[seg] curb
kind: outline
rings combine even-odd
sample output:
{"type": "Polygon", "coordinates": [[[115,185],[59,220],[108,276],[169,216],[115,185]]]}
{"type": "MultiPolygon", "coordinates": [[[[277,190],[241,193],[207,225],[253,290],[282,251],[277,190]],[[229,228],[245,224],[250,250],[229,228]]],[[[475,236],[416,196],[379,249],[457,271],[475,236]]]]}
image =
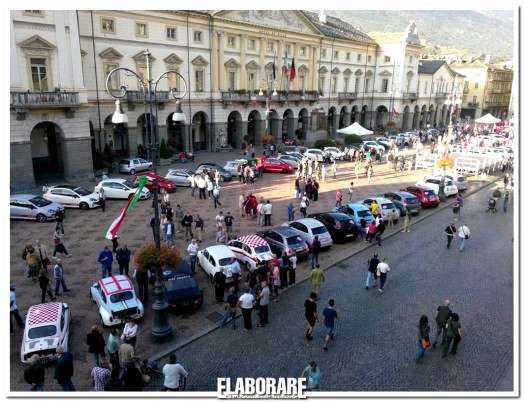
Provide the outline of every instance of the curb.
{"type": "MultiPolygon", "coordinates": [[[[220,328],[217,324],[212,327],[207,328],[162,351],[156,353],[150,356],[148,360],[153,361],[158,360],[188,345],[220,328]]],[[[348,256],[344,256],[322,269],[325,272],[341,263],[341,262],[372,248],[376,245],[371,243],[362,248],[355,251],[348,256]]],[[[452,203],[447,203],[441,207],[440,206],[425,214],[412,223],[412,226],[452,206],[452,203]]],[[[501,180],[500,176],[495,178],[484,183],[476,189],[466,195],[464,198],[468,198],[473,195],[500,180],[501,180]]],[[[306,277],[294,283],[294,286],[279,290],[279,293],[282,294],[307,281],[310,279],[306,277]]],[[[396,235],[403,230],[399,227],[382,238],[384,240],[396,235]]],[[[241,314],[237,314],[237,318],[241,316],[241,314]]]]}

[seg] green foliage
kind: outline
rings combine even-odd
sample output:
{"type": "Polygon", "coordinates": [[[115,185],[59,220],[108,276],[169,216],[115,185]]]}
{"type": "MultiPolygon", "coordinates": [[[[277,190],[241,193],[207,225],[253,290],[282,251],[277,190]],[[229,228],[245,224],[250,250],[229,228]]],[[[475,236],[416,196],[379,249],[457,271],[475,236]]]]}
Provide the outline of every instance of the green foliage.
{"type": "Polygon", "coordinates": [[[322,139],[315,141],[314,145],[314,149],[315,148],[323,149],[325,147],[335,147],[337,146],[337,142],[333,139],[329,138],[325,139],[322,139]]]}
{"type": "Polygon", "coordinates": [[[175,267],[181,260],[181,256],[176,248],[171,248],[166,245],[162,245],[159,251],[155,245],[147,245],[139,249],[135,256],[135,264],[140,271],[146,271],[159,266],[162,267],[166,266],[175,267]]]}
{"type": "Polygon", "coordinates": [[[344,143],[347,145],[360,144],[362,143],[362,141],[361,137],[355,134],[348,134],[350,135],[346,135],[344,139],[344,143]]]}
{"type": "Polygon", "coordinates": [[[166,144],[165,139],[162,139],[159,152],[160,152],[160,158],[163,159],[168,159],[172,157],[173,155],[173,150],[166,144]]]}

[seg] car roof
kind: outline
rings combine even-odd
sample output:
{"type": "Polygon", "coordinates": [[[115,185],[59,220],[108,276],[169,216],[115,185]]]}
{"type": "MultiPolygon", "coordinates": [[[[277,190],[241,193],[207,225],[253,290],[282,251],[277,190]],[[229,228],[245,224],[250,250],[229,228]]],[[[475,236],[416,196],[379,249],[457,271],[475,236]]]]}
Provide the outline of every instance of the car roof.
{"type": "Polygon", "coordinates": [[[234,257],[234,255],[231,249],[225,245],[220,244],[222,245],[216,245],[210,246],[203,250],[206,250],[211,254],[218,257],[234,257]]]}
{"type": "Polygon", "coordinates": [[[428,191],[432,191],[434,190],[430,187],[423,185],[419,184],[415,184],[415,186],[410,186],[410,188],[414,188],[413,187],[417,188],[421,190],[428,191]]]}
{"type": "Polygon", "coordinates": [[[380,204],[385,203],[391,203],[391,200],[388,199],[384,197],[371,197],[367,198],[370,199],[374,200],[378,203],[380,204]]]}
{"type": "Polygon", "coordinates": [[[103,180],[102,179],[99,183],[111,182],[115,182],[122,183],[126,181],[128,179],[120,178],[108,178],[103,180]]]}
{"type": "Polygon", "coordinates": [[[296,222],[301,223],[309,227],[318,227],[325,226],[321,222],[313,218],[303,218],[293,221],[296,222]]]}
{"type": "Polygon", "coordinates": [[[57,323],[60,318],[60,313],[63,303],[59,302],[49,302],[51,303],[46,303],[34,305],[29,308],[26,320],[26,325],[36,326],[48,324],[53,323],[57,323]]]}
{"type": "Polygon", "coordinates": [[[171,172],[182,172],[190,174],[192,173],[190,169],[182,168],[177,168],[173,169],[169,169],[168,172],[168,173],[171,172]]]}
{"type": "MultiPolygon", "coordinates": [[[[249,234],[251,235],[246,235],[238,237],[236,240],[246,244],[247,245],[251,247],[255,247],[259,246],[268,245],[268,243],[261,237],[255,234],[249,234]]],[[[233,241],[235,240],[234,238],[233,241]]]]}
{"type": "Polygon", "coordinates": [[[37,195],[25,194],[13,194],[15,195],[11,195],[10,198],[11,200],[15,199],[20,200],[29,200],[33,198],[37,197],[37,195]]]}
{"type": "Polygon", "coordinates": [[[396,192],[391,192],[398,195],[399,195],[403,197],[410,198],[416,198],[412,193],[405,191],[394,191],[396,192]]]}
{"type": "Polygon", "coordinates": [[[369,207],[366,205],[359,203],[350,203],[346,205],[352,209],[359,210],[369,210],[369,207]]]}
{"type": "MultiPolygon", "coordinates": [[[[350,220],[351,218],[347,215],[341,212],[336,212],[329,211],[325,212],[312,214],[317,216],[328,215],[338,220],[350,220]]],[[[317,218],[312,218],[315,219],[317,218]]]]}
{"type": "Polygon", "coordinates": [[[295,236],[299,234],[296,230],[290,227],[277,227],[273,229],[269,229],[280,234],[283,236],[288,237],[295,236]]]}
{"type": "Polygon", "coordinates": [[[134,290],[133,286],[130,280],[127,276],[123,275],[112,275],[112,276],[104,278],[98,281],[104,293],[109,296],[113,294],[121,293],[121,292],[134,290]]]}
{"type": "Polygon", "coordinates": [[[66,189],[75,190],[75,189],[81,187],[79,186],[70,185],[66,184],[62,184],[64,185],[55,185],[48,188],[52,189],[51,188],[57,189],[58,188],[62,188],[66,189]]]}

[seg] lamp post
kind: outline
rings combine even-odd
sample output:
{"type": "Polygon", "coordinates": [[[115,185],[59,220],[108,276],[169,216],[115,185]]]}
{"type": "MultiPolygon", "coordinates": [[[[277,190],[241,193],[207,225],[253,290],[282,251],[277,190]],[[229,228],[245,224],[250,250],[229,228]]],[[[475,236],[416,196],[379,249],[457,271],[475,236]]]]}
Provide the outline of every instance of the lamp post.
{"type": "MultiPolygon", "coordinates": [[[[274,89],[274,79],[270,80],[268,75],[266,82],[267,81],[268,85],[265,104],[266,102],[266,108],[265,112],[266,122],[265,134],[271,134],[270,123],[270,117],[271,109],[270,111],[271,101],[272,97],[278,95],[278,94],[275,87],[274,89]]],[[[264,93],[261,87],[260,90],[258,94],[260,96],[264,96],[264,93]]]]}
{"type": "Polygon", "coordinates": [[[453,123],[452,119],[453,117],[455,105],[456,93],[454,93],[452,99],[447,99],[444,103],[450,107],[450,120],[449,120],[447,133],[442,137],[443,152],[438,162],[438,166],[442,169],[441,180],[439,184],[439,190],[438,194],[440,201],[445,202],[446,198],[444,190],[445,186],[446,167],[452,167],[450,160],[448,156],[449,151],[448,147],[451,140],[452,139],[453,123]]]}
{"type": "MultiPolygon", "coordinates": [[[[139,74],[127,68],[122,67],[111,70],[108,74],[106,80],[106,90],[115,100],[116,109],[112,117],[113,124],[128,123],[128,118],[121,108],[120,100],[126,97],[128,89],[126,85],[120,85],[118,91],[111,87],[111,77],[121,72],[128,76],[136,78],[144,96],[144,101],[149,107],[149,120],[147,127],[148,149],[153,163],[153,167],[156,172],[159,149],[156,126],[154,129],[153,108],[156,104],[158,83],[170,74],[174,74],[180,78],[184,86],[183,94],[178,96],[176,88],[170,88],[170,92],[176,101],[176,108],[172,118],[174,122],[185,123],[186,119],[181,107],[181,101],[187,93],[187,86],[183,76],[176,71],[172,70],[165,71],[155,81],[151,76],[151,52],[147,49],[144,53],[146,60],[146,77],[142,78],[139,74]]],[[[154,341],[159,342],[170,340],[173,336],[173,329],[167,321],[166,312],[168,305],[165,300],[164,288],[162,282],[162,266],[156,266],[154,292],[155,300],[152,306],[154,313],[154,319],[151,334],[154,341]]],[[[154,179],[153,187],[154,229],[155,245],[160,251],[160,223],[158,199],[158,182],[154,179]]]]}

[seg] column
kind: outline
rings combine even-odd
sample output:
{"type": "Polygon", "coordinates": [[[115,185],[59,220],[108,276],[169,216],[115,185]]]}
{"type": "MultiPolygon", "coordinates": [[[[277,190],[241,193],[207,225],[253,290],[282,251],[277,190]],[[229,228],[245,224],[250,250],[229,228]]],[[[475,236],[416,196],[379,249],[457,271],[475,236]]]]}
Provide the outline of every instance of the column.
{"type": "Polygon", "coordinates": [[[219,89],[219,70],[218,66],[219,62],[219,43],[218,32],[214,30],[212,37],[211,47],[212,57],[212,86],[215,91],[219,89]]]}
{"type": "Polygon", "coordinates": [[[312,56],[313,56],[310,60],[312,59],[311,67],[310,71],[311,77],[311,89],[314,90],[318,90],[318,73],[319,49],[315,47],[311,47],[312,56]]]}
{"type": "Polygon", "coordinates": [[[59,52],[57,63],[57,82],[53,82],[53,86],[66,89],[70,89],[74,86],[72,80],[67,78],[72,78],[72,74],[69,74],[71,60],[66,56],[71,47],[66,38],[65,27],[64,12],[54,12],[54,17],[56,37],[56,45],[59,52]]]}
{"type": "Polygon", "coordinates": [[[246,64],[245,55],[245,40],[246,36],[243,34],[241,35],[240,36],[240,42],[239,40],[240,48],[240,67],[239,71],[240,77],[240,85],[239,89],[247,89],[246,69],[245,64],[246,64]]]}
{"type": "Polygon", "coordinates": [[[266,52],[267,42],[266,38],[260,36],[259,41],[260,44],[259,53],[260,74],[259,79],[259,87],[262,88],[266,87],[267,82],[264,82],[267,80],[265,68],[265,60],[266,60],[265,56],[266,52]]]}
{"type": "Polygon", "coordinates": [[[276,88],[276,84],[280,83],[280,88],[278,89],[283,90],[284,80],[280,79],[279,81],[279,75],[281,78],[281,69],[283,61],[283,49],[284,45],[283,41],[277,41],[277,45],[276,64],[276,81],[272,87],[276,88]]]}
{"type": "MultiPolygon", "coordinates": [[[[19,48],[16,44],[16,40],[14,28],[14,23],[11,18],[10,25],[10,83],[11,89],[16,90],[22,90],[21,70],[21,66],[19,65],[18,50],[19,48]]],[[[32,167],[31,169],[31,175],[32,173],[32,167]]]]}
{"type": "Polygon", "coordinates": [[[225,36],[222,30],[217,32],[218,38],[218,62],[217,60],[219,83],[219,90],[225,90],[225,77],[224,58],[224,54],[225,36]]]}

